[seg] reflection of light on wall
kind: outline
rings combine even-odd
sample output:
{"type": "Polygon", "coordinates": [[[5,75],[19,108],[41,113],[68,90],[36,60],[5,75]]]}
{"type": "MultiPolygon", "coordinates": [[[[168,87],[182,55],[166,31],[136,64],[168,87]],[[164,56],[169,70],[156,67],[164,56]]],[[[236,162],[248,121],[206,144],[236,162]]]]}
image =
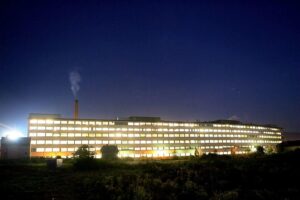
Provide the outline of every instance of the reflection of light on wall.
{"type": "Polygon", "coordinates": [[[157,150],[156,152],[155,150],[155,155],[160,157],[164,156],[164,153],[166,153],[162,150],[157,150]]]}

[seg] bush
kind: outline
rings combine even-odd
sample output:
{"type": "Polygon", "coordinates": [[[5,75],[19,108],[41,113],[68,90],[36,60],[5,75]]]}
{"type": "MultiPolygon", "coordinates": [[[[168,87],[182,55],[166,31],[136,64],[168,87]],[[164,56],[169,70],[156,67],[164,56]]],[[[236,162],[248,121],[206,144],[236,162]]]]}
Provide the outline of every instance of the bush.
{"type": "Polygon", "coordinates": [[[256,153],[260,155],[262,155],[266,152],[264,152],[264,148],[261,146],[257,146],[256,149],[256,153]]]}
{"type": "Polygon", "coordinates": [[[77,170],[94,170],[99,168],[99,164],[98,164],[97,160],[91,157],[88,157],[84,158],[79,158],[74,160],[74,162],[73,167],[77,170]]]}
{"type": "Polygon", "coordinates": [[[119,151],[117,146],[115,145],[105,145],[103,146],[102,146],[101,150],[103,160],[104,159],[117,159],[117,155],[119,151]]]}
{"type": "Polygon", "coordinates": [[[87,145],[83,145],[79,147],[76,152],[73,153],[74,157],[82,158],[86,158],[93,157],[95,153],[96,152],[90,151],[90,147],[91,149],[92,147],[87,145]]]}
{"type": "Polygon", "coordinates": [[[128,166],[121,162],[115,162],[105,160],[97,159],[96,159],[92,157],[89,157],[85,158],[77,158],[73,160],[73,166],[75,170],[83,170],[81,171],[89,170],[108,169],[119,168],[120,170],[123,166],[124,169],[124,164],[128,169],[128,166]]]}

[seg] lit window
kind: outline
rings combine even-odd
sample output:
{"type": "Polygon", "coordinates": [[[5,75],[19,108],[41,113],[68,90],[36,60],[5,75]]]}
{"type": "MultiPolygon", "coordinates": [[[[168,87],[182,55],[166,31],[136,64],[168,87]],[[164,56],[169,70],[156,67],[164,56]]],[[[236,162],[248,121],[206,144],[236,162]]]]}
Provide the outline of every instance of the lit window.
{"type": "Polygon", "coordinates": [[[37,148],[36,151],[39,152],[44,152],[44,148],[37,148]]]}
{"type": "Polygon", "coordinates": [[[35,119],[31,119],[30,122],[30,124],[36,124],[37,122],[37,120],[35,119]]]}
{"type": "Polygon", "coordinates": [[[36,133],[29,133],[29,136],[32,137],[36,137],[36,133]]]}
{"type": "Polygon", "coordinates": [[[37,144],[45,144],[45,141],[43,140],[37,140],[37,144]]]}
{"type": "Polygon", "coordinates": [[[45,124],[45,120],[38,120],[38,124],[45,124]]]}
{"type": "Polygon", "coordinates": [[[53,140],[53,144],[60,144],[60,141],[58,140],[53,140]]]}
{"type": "Polygon", "coordinates": [[[61,137],[67,137],[67,133],[61,133],[61,137]]]}

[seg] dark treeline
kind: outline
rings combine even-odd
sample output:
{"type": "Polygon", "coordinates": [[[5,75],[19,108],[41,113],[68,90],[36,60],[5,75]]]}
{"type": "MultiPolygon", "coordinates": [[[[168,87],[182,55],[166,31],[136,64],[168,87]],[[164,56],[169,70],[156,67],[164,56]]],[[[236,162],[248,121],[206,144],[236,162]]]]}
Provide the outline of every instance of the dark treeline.
{"type": "Polygon", "coordinates": [[[200,158],[191,157],[185,160],[143,161],[111,161],[95,160],[89,163],[84,167],[72,160],[68,161],[63,168],[52,170],[47,169],[43,160],[19,163],[10,161],[0,162],[0,188],[3,199],[85,199],[89,200],[98,199],[134,200],[153,199],[204,199],[210,200],[249,199],[253,200],[258,199],[299,199],[300,161],[300,151],[268,155],[228,156],[207,155],[200,158]]]}

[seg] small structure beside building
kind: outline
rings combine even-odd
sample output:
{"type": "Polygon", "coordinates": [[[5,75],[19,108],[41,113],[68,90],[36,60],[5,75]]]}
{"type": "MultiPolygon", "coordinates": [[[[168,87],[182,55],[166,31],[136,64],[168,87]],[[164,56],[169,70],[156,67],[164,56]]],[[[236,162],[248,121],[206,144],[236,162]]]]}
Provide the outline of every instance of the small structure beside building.
{"type": "Polygon", "coordinates": [[[23,159],[30,158],[30,138],[28,137],[21,137],[13,140],[7,137],[2,137],[1,140],[1,159],[23,159]]]}
{"type": "Polygon", "coordinates": [[[54,169],[62,167],[63,163],[63,159],[59,158],[56,158],[52,159],[48,159],[47,162],[47,167],[50,169],[54,169]]]}

